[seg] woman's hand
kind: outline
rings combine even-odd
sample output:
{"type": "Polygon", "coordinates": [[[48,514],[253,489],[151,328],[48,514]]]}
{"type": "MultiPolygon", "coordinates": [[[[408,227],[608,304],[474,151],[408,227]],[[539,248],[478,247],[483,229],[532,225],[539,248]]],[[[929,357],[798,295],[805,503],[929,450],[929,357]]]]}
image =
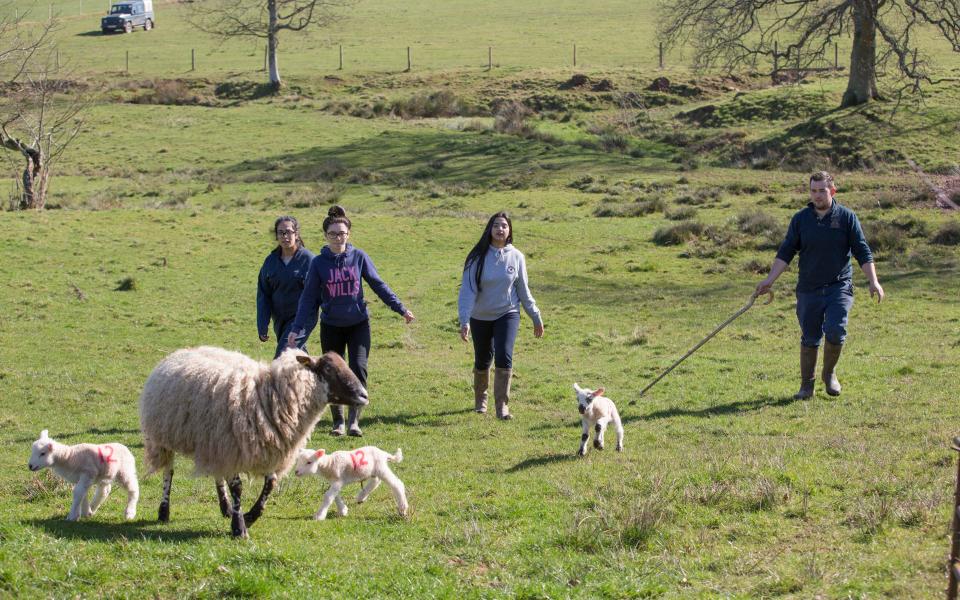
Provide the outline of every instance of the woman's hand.
{"type": "Polygon", "coordinates": [[[540,338],[543,336],[544,332],[544,328],[543,324],[534,324],[534,334],[535,338],[540,338]]]}
{"type": "Polygon", "coordinates": [[[267,342],[270,338],[269,339],[269,334],[260,334],[259,336],[259,340],[262,342],[267,342]]]}
{"type": "Polygon", "coordinates": [[[468,337],[470,329],[469,324],[461,326],[459,333],[460,337],[464,342],[468,341],[468,337]]]}
{"type": "Polygon", "coordinates": [[[408,324],[415,320],[415,316],[414,315],[410,310],[406,310],[406,312],[402,315],[405,320],[406,323],[408,324]]]}
{"type": "Polygon", "coordinates": [[[287,348],[296,348],[297,346],[296,341],[297,337],[296,333],[291,331],[288,335],[287,340],[287,348]]]}

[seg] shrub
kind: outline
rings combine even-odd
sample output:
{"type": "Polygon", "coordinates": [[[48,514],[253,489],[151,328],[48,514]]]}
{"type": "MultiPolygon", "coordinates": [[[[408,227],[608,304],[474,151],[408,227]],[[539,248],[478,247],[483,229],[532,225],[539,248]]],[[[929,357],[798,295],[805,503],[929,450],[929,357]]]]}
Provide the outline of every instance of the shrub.
{"type": "Polygon", "coordinates": [[[507,101],[500,103],[496,110],[494,122],[494,130],[501,133],[514,134],[528,134],[532,131],[532,127],[526,123],[527,118],[533,114],[531,110],[523,104],[517,101],[507,101]]]}
{"type": "Polygon", "coordinates": [[[663,211],[666,219],[679,221],[688,220],[694,218],[697,214],[697,210],[692,207],[679,207],[663,211]]]}
{"type": "Polygon", "coordinates": [[[707,230],[704,225],[698,221],[691,220],[682,222],[672,226],[658,229],[653,236],[653,241],[656,245],[665,246],[682,244],[697,238],[707,230]]]}
{"type": "Polygon", "coordinates": [[[604,151],[611,152],[617,151],[622,152],[628,148],[629,144],[626,136],[621,133],[615,132],[604,132],[599,137],[598,142],[600,146],[604,151]]]}
{"type": "Polygon", "coordinates": [[[460,116],[470,116],[473,112],[468,105],[453,93],[447,90],[429,92],[420,92],[406,99],[396,100],[391,105],[392,112],[404,119],[449,117],[460,116]]]}
{"type": "Polygon", "coordinates": [[[775,217],[761,211],[749,211],[740,213],[736,218],[737,229],[745,234],[758,235],[765,234],[772,231],[779,232],[781,226],[775,217]]]}
{"type": "Polygon", "coordinates": [[[952,221],[945,224],[938,230],[931,240],[932,243],[942,245],[954,246],[960,244],[960,222],[956,221],[952,221]]]}
{"type": "Polygon", "coordinates": [[[722,189],[715,187],[707,187],[703,188],[699,188],[692,192],[688,192],[678,195],[675,201],[679,204],[694,205],[694,206],[706,204],[719,199],[723,193],[722,189]]]}
{"type": "Polygon", "coordinates": [[[888,222],[880,221],[875,221],[863,224],[865,236],[872,250],[877,253],[884,254],[898,253],[905,250],[907,245],[907,240],[906,235],[903,230],[888,222]]]}

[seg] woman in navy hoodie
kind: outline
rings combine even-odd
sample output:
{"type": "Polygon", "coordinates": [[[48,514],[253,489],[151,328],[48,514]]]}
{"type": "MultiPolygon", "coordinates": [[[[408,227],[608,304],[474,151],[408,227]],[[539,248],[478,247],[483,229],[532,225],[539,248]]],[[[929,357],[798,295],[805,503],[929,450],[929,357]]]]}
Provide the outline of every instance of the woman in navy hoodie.
{"type": "MultiPolygon", "coordinates": [[[[274,359],[287,347],[287,338],[292,327],[298,304],[310,264],[315,255],[306,249],[300,236],[299,225],[296,219],[290,216],[281,216],[274,222],[274,235],[279,245],[266,258],[258,276],[257,299],[257,327],[260,341],[266,343],[269,339],[268,328],[271,317],[274,324],[274,332],[278,341],[274,359]]],[[[316,324],[316,315],[313,319],[305,324],[307,332],[304,341],[316,324]]],[[[300,347],[307,350],[301,343],[300,347]]]]}
{"type": "MultiPolygon", "coordinates": [[[[295,347],[298,342],[306,339],[311,318],[315,323],[319,308],[321,345],[322,352],[333,351],[346,358],[351,369],[366,388],[367,364],[371,343],[369,320],[361,280],[365,281],[384,303],[410,323],[415,318],[378,274],[370,257],[362,250],[348,243],[351,227],[351,223],[342,207],[333,205],[322,225],[328,242],[311,263],[292,328],[287,339],[287,346],[295,347]]],[[[350,406],[348,417],[348,431],[351,436],[363,436],[359,425],[360,407],[350,406]]],[[[339,436],[345,432],[341,406],[330,405],[333,422],[332,435],[339,436]]]]}

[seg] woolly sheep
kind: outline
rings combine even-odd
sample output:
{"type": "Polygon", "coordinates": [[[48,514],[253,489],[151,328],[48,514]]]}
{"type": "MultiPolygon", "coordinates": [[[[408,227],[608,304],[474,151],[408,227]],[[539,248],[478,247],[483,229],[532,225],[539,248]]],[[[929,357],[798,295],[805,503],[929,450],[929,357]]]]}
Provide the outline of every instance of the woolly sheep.
{"type": "Polygon", "coordinates": [[[623,439],[624,431],[620,417],[613,401],[603,395],[605,391],[603,387],[593,390],[582,388],[575,382],[573,386],[576,393],[583,429],[578,456],[584,456],[587,451],[587,442],[591,427],[595,428],[594,447],[601,451],[604,446],[604,434],[609,423],[614,423],[617,439],[616,451],[623,451],[623,439]]]}
{"type": "Polygon", "coordinates": [[[109,496],[113,482],[117,481],[127,490],[128,498],[124,514],[127,520],[134,520],[139,494],[139,490],[134,457],[127,447],[119,443],[97,444],[82,443],[70,446],[59,443],[48,437],[48,430],[43,430],[32,446],[32,453],[28,465],[30,470],[35,472],[49,466],[58,476],[75,485],[71,508],[66,520],[73,521],[92,516],[109,496]],[[88,491],[91,485],[96,487],[92,502],[88,502],[88,491]]]}
{"type": "Polygon", "coordinates": [[[305,449],[300,451],[295,472],[298,477],[309,475],[319,475],[331,482],[330,488],[325,494],[322,502],[314,518],[318,520],[324,520],[332,502],[336,500],[339,516],[347,516],[348,509],[340,494],[342,487],[348,483],[369,480],[357,497],[357,503],[363,503],[369,495],[383,481],[393,490],[400,516],[406,516],[408,509],[404,483],[389,469],[388,462],[402,462],[403,456],[400,447],[393,456],[375,446],[367,446],[351,451],[337,451],[327,455],[324,449],[316,450],[305,449]]]}
{"type": "Polygon", "coordinates": [[[361,406],[368,404],[367,392],[339,355],[329,352],[316,359],[299,350],[288,350],[270,364],[261,363],[239,353],[213,347],[199,347],[176,351],[161,361],[148,378],[140,398],[140,417],[148,475],[156,470],[164,473],[163,494],[159,510],[159,521],[169,522],[170,493],[175,452],[193,457],[195,474],[214,476],[222,515],[231,518],[231,532],[236,537],[247,537],[247,527],[257,520],[278,479],[287,473],[328,403],[361,406]],[[242,513],[240,503],[242,488],[240,473],[264,476],[264,486],[258,499],[248,513],[242,513]],[[232,504],[226,499],[228,478],[232,504]]]}

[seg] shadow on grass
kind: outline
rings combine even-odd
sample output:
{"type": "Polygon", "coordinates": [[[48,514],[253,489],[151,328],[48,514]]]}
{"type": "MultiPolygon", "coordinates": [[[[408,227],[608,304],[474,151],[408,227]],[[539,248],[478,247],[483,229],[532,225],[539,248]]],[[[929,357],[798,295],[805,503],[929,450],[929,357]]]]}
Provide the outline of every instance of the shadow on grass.
{"type": "MultiPolygon", "coordinates": [[[[67,433],[55,433],[52,437],[56,440],[68,440],[80,437],[99,435],[132,435],[140,433],[140,429],[126,429],[116,428],[102,429],[94,427],[81,432],[67,433]]],[[[36,436],[28,439],[24,438],[16,440],[17,443],[31,443],[37,440],[36,436]]],[[[130,448],[138,448],[142,447],[142,443],[130,443],[125,445],[130,448]]]]}
{"type": "Polygon", "coordinates": [[[299,182],[315,182],[318,178],[318,169],[325,164],[335,163],[347,169],[364,169],[387,177],[425,179],[439,182],[462,183],[483,187],[499,182],[504,177],[540,170],[550,171],[562,169],[583,170],[603,166],[637,171],[651,161],[665,164],[669,157],[666,151],[652,150],[650,158],[637,160],[621,154],[612,154],[571,145],[553,146],[540,141],[505,135],[422,129],[414,131],[389,131],[345,145],[333,147],[317,147],[298,153],[244,161],[226,169],[229,174],[259,180],[299,182]]]}
{"type": "Polygon", "coordinates": [[[506,473],[513,473],[524,470],[529,468],[542,466],[555,463],[572,461],[578,458],[573,451],[560,454],[555,453],[526,459],[505,470],[506,473]]]}
{"type": "Polygon", "coordinates": [[[431,426],[445,424],[442,417],[473,413],[472,408],[466,408],[446,411],[412,414],[402,414],[387,416],[382,416],[372,417],[366,420],[367,425],[362,424],[363,428],[367,426],[388,425],[421,426],[427,425],[431,426]]]}
{"type": "Polygon", "coordinates": [[[783,397],[766,396],[753,400],[733,402],[694,410],[679,408],[673,408],[657,411],[644,415],[627,415],[622,418],[623,423],[687,416],[694,417],[709,417],[735,414],[754,411],[767,407],[779,407],[789,405],[797,401],[791,395],[783,397]]]}
{"type": "Polygon", "coordinates": [[[25,521],[26,524],[39,528],[56,537],[92,541],[113,541],[121,539],[133,540],[142,539],[156,541],[184,542],[203,538],[230,537],[229,526],[225,526],[222,531],[175,529],[161,525],[154,521],[139,520],[130,522],[116,523],[99,521],[95,518],[74,522],[70,522],[60,518],[37,519],[25,521]]]}

